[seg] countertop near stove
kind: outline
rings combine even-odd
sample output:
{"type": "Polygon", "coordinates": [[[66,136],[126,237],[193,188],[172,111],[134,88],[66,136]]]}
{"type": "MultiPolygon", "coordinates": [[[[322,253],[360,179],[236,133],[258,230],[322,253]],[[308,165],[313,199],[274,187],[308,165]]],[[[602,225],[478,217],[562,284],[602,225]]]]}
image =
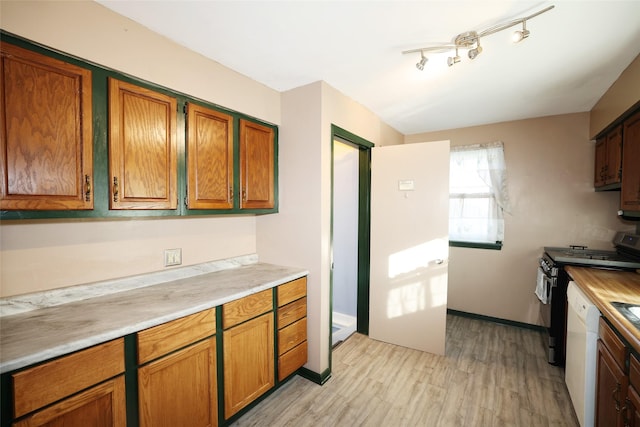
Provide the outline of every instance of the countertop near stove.
{"type": "Polygon", "coordinates": [[[308,274],[307,270],[263,263],[256,263],[220,271],[196,275],[149,286],[33,310],[0,318],[0,374],[117,338],[219,305],[299,278],[308,274]]]}
{"type": "Polygon", "coordinates": [[[640,274],[635,272],[628,272],[607,270],[572,266],[567,266],[566,270],[580,288],[617,330],[634,348],[636,352],[640,353],[640,331],[610,304],[615,301],[636,304],[640,304],[640,274]]]}

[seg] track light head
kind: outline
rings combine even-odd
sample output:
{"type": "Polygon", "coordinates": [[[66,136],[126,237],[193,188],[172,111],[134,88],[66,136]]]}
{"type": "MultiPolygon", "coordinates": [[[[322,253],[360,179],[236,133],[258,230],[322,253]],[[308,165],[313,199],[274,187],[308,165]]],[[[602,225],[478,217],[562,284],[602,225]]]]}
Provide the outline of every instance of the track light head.
{"type": "Polygon", "coordinates": [[[513,33],[512,40],[515,44],[525,39],[529,36],[530,32],[526,29],[526,21],[523,21],[523,27],[522,31],[516,31],[513,33]]]}
{"type": "Polygon", "coordinates": [[[428,60],[428,58],[424,56],[424,54],[425,53],[421,52],[421,58],[419,62],[417,63],[416,64],[416,68],[421,71],[423,70],[425,65],[428,60]]]}
{"type": "Polygon", "coordinates": [[[477,47],[469,50],[468,53],[468,57],[472,60],[476,58],[481,52],[482,54],[482,48],[479,44],[477,47]]]}

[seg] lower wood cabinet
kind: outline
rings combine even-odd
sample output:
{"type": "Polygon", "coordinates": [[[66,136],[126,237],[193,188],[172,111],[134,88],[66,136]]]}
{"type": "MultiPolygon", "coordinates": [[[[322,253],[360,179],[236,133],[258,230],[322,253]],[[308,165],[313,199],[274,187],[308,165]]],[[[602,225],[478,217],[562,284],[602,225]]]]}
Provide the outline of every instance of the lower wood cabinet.
{"type": "Polygon", "coordinates": [[[223,305],[223,324],[228,323],[229,328],[223,331],[224,375],[224,416],[228,419],[262,395],[275,386],[274,345],[274,323],[272,290],[267,290],[241,299],[228,304],[223,305]],[[238,324],[237,322],[246,318],[251,319],[238,324]]]}
{"type": "Polygon", "coordinates": [[[140,368],[138,372],[139,390],[139,418],[141,427],[169,427],[183,425],[196,427],[217,426],[216,344],[214,336],[164,357],[140,368]]]}
{"type": "Polygon", "coordinates": [[[2,425],[21,427],[33,426],[124,427],[173,427],[177,426],[208,427],[229,424],[231,418],[280,384],[307,362],[307,317],[306,276],[222,305],[193,314],[22,370],[2,375],[3,390],[10,390],[12,397],[2,399],[2,425]]]}
{"type": "Polygon", "coordinates": [[[279,286],[276,291],[278,308],[277,312],[278,324],[278,379],[282,381],[301,367],[307,362],[307,319],[306,276],[279,286]]]}
{"type": "Polygon", "coordinates": [[[138,357],[141,363],[156,358],[152,362],[145,364],[138,369],[138,394],[139,426],[144,427],[172,427],[182,425],[192,427],[209,427],[218,425],[217,404],[216,344],[215,335],[216,328],[215,309],[209,309],[138,333],[138,357]]]}
{"type": "Polygon", "coordinates": [[[35,413],[32,415],[13,424],[16,427],[32,427],[41,426],[56,427],[60,426],[69,427],[77,426],[82,427],[126,427],[125,385],[124,376],[122,375],[100,384],[35,413]]]}
{"type": "Polygon", "coordinates": [[[640,361],[633,355],[630,356],[629,371],[629,384],[625,408],[626,408],[625,421],[629,427],[640,427],[640,361]]]}
{"type": "Polygon", "coordinates": [[[20,427],[33,426],[115,426],[126,426],[126,415],[124,371],[124,339],[119,339],[92,347],[16,373],[11,375],[13,386],[13,413],[17,421],[12,424],[20,427]]]}
{"type": "Polygon", "coordinates": [[[596,400],[596,427],[624,427],[625,410],[624,406],[626,401],[629,379],[625,371],[626,358],[628,354],[628,350],[624,344],[601,317],[599,327],[600,338],[598,342],[596,400]]]}

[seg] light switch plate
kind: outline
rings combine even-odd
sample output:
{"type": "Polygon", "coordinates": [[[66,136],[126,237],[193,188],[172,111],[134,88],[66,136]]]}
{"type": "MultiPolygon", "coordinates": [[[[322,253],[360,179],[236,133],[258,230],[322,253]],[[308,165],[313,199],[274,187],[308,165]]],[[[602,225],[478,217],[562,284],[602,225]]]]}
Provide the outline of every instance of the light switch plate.
{"type": "Polygon", "coordinates": [[[164,267],[179,265],[183,264],[182,263],[182,257],[181,248],[175,248],[173,249],[166,249],[164,252],[164,267]]]}
{"type": "Polygon", "coordinates": [[[399,180],[398,183],[398,189],[401,191],[414,191],[415,187],[414,184],[414,180],[399,180]]]}

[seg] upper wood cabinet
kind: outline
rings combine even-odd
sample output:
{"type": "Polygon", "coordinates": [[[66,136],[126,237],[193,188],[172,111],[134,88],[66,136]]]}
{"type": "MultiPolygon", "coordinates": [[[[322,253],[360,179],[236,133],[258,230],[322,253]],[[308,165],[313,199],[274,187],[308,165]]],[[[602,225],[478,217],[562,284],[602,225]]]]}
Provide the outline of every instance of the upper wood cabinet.
{"type": "Polygon", "coordinates": [[[624,211],[640,211],[640,111],[638,111],[623,122],[623,149],[622,166],[621,203],[621,209],[624,211]]]}
{"type": "Polygon", "coordinates": [[[275,207],[275,133],[272,128],[242,119],[240,123],[240,173],[241,193],[240,208],[245,209],[271,209],[275,207]]]}
{"type": "Polygon", "coordinates": [[[90,218],[262,213],[277,212],[277,127],[173,90],[142,81],[52,50],[45,49],[13,36],[3,34],[0,50],[0,219],[90,218]]]}
{"type": "Polygon", "coordinates": [[[186,110],[187,114],[187,208],[192,209],[232,209],[234,188],[233,117],[223,113],[188,102],[186,110]]]}
{"type": "Polygon", "coordinates": [[[616,186],[613,184],[620,184],[622,175],[621,171],[622,161],[622,126],[617,126],[605,136],[597,140],[596,145],[594,180],[594,186],[597,188],[605,186],[616,186]]]}
{"type": "Polygon", "coordinates": [[[177,143],[176,139],[177,103],[175,98],[125,82],[109,78],[109,157],[110,209],[177,209],[177,143]]]}
{"type": "Polygon", "coordinates": [[[1,101],[0,108],[0,170],[2,178],[0,186],[0,210],[93,210],[93,148],[92,107],[92,74],[90,70],[5,43],[1,43],[0,82],[1,101]]]}

